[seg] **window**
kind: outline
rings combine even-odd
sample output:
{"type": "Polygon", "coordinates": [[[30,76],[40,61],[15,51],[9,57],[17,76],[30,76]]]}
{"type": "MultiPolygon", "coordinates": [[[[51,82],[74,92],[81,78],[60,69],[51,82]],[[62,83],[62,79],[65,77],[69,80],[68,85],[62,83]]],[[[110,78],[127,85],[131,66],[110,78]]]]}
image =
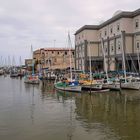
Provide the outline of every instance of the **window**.
{"type": "Polygon", "coordinates": [[[140,42],[138,40],[136,43],[136,48],[139,49],[140,49],[140,42]]]}
{"type": "Polygon", "coordinates": [[[105,51],[107,54],[107,48],[106,46],[105,51]]]}
{"type": "Polygon", "coordinates": [[[105,28],[105,37],[107,34],[107,32],[105,28]]]}
{"type": "Polygon", "coordinates": [[[67,55],[67,52],[65,50],[65,55],[67,55]]]}
{"type": "Polygon", "coordinates": [[[135,21],[135,28],[138,28],[139,26],[139,20],[137,18],[135,21]]]}
{"type": "Polygon", "coordinates": [[[59,52],[56,53],[59,54],[59,52]]]}
{"type": "Polygon", "coordinates": [[[101,31],[99,36],[100,36],[101,39],[101,31]]]}
{"type": "Polygon", "coordinates": [[[54,53],[53,50],[52,53],[54,53]]]}
{"type": "Polygon", "coordinates": [[[111,35],[113,33],[113,29],[111,25],[110,30],[111,35]]]}
{"type": "Polygon", "coordinates": [[[117,27],[117,31],[121,30],[120,29],[120,24],[118,22],[117,27]]]}
{"type": "Polygon", "coordinates": [[[111,46],[111,52],[115,51],[114,50],[114,46],[112,44],[111,46]]]}
{"type": "Polygon", "coordinates": [[[104,50],[107,55],[108,50],[106,45],[105,44],[104,49],[104,50]]]}
{"type": "Polygon", "coordinates": [[[121,44],[119,40],[118,42],[118,48],[119,52],[121,48],[121,44]]]}

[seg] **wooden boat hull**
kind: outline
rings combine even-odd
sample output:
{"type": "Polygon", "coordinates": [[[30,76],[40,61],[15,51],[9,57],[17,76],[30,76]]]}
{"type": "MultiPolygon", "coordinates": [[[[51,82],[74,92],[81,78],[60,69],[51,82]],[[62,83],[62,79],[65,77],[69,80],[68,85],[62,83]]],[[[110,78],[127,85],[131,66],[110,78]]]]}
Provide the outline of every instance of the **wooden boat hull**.
{"type": "Polygon", "coordinates": [[[92,84],[90,85],[80,85],[82,86],[82,90],[101,90],[102,88],[102,84],[92,84]]]}
{"type": "Polygon", "coordinates": [[[104,85],[103,83],[103,88],[107,88],[113,90],[121,90],[120,83],[108,83],[110,84],[106,83],[104,85]]]}
{"type": "Polygon", "coordinates": [[[94,90],[89,93],[102,93],[110,91],[110,89],[102,89],[100,90],[94,90]]]}

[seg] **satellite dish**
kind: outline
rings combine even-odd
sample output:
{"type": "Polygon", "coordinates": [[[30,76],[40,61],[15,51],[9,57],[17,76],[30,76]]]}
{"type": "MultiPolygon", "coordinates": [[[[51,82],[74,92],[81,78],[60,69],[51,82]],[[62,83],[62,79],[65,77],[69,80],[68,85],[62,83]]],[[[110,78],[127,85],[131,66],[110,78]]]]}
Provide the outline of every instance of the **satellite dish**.
{"type": "Polygon", "coordinates": [[[113,17],[123,12],[121,11],[123,10],[117,10],[113,15],[113,17]]]}

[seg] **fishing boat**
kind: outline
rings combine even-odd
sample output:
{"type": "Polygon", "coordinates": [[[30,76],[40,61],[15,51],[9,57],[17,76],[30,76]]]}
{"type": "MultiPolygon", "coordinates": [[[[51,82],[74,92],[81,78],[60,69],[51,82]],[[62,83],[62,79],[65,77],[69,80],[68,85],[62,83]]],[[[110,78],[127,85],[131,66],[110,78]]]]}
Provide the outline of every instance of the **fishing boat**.
{"type": "Polygon", "coordinates": [[[3,69],[0,69],[0,75],[3,75],[4,73],[3,69]]]}
{"type": "Polygon", "coordinates": [[[82,85],[82,90],[101,90],[102,88],[102,83],[100,83],[93,79],[91,67],[91,56],[90,51],[91,53],[90,47],[90,45],[88,49],[89,55],[89,72],[90,70],[89,75],[89,79],[88,80],[84,80],[80,83],[82,84],[81,87],[82,85]]]}
{"type": "MultiPolygon", "coordinates": [[[[39,84],[40,82],[38,75],[35,74],[34,69],[34,61],[32,58],[32,73],[30,74],[25,74],[24,79],[24,83],[31,84],[39,84]]],[[[33,55],[33,53],[32,46],[31,47],[31,51],[33,55]]],[[[33,56],[32,57],[33,59],[33,56]]]]}
{"type": "Polygon", "coordinates": [[[72,55],[71,50],[71,43],[70,35],[68,32],[68,45],[70,45],[70,46],[67,47],[69,47],[69,51],[70,65],[70,79],[63,79],[59,81],[54,83],[54,86],[56,90],[70,91],[73,92],[81,92],[81,86],[78,81],[77,81],[74,79],[73,78],[72,71],[71,60],[72,62],[71,58],[72,60],[71,55],[72,55]]]}
{"type": "Polygon", "coordinates": [[[13,66],[10,72],[10,77],[18,77],[18,73],[17,68],[13,66]]]}
{"type": "Polygon", "coordinates": [[[39,79],[37,75],[26,75],[24,78],[24,83],[31,84],[39,84],[40,80],[39,82],[39,79]]]}
{"type": "Polygon", "coordinates": [[[126,89],[139,90],[140,88],[140,82],[138,82],[134,80],[131,79],[133,78],[128,78],[126,74],[126,69],[125,58],[124,47],[123,43],[124,45],[122,37],[123,31],[121,34],[121,39],[122,45],[121,49],[122,47],[122,58],[123,62],[122,60],[123,66],[123,71],[124,69],[123,73],[124,77],[119,79],[121,80],[121,87],[122,89],[126,89]]]}
{"type": "Polygon", "coordinates": [[[106,62],[105,50],[104,49],[103,39],[101,39],[101,44],[103,56],[105,71],[106,77],[106,81],[104,80],[103,79],[101,83],[103,84],[103,88],[108,88],[112,90],[121,90],[120,83],[119,84],[118,80],[115,79],[114,81],[111,81],[108,76],[108,74],[106,62]]]}

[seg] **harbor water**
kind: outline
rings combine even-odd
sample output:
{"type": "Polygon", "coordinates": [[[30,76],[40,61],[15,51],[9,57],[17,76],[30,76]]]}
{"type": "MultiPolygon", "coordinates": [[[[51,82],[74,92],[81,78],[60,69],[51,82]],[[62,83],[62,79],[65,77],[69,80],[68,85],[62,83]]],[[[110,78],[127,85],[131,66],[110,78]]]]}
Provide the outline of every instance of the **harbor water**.
{"type": "Polygon", "coordinates": [[[17,78],[13,78],[1,76],[0,79],[0,140],[140,140],[140,91],[127,90],[120,92],[115,91],[103,93],[79,93],[57,92],[55,90],[52,82],[45,82],[38,85],[33,85],[25,84],[23,79],[17,78]]]}

